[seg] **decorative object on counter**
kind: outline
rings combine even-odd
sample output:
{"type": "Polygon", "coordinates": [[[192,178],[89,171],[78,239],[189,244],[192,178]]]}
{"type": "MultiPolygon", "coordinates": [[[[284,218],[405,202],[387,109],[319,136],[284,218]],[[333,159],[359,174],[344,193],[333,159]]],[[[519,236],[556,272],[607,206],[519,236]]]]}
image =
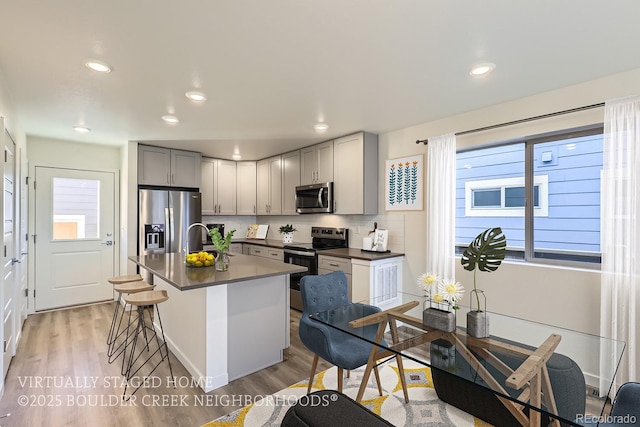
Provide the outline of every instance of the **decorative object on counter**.
{"type": "Polygon", "coordinates": [[[467,332],[472,336],[478,338],[490,337],[489,324],[489,318],[486,309],[486,297],[483,291],[477,289],[476,282],[476,270],[491,272],[497,270],[506,255],[506,239],[500,227],[496,227],[487,229],[480,233],[469,245],[462,254],[461,263],[464,269],[474,272],[474,287],[470,294],[470,306],[471,310],[467,313],[467,332]],[[482,294],[484,301],[484,310],[480,305],[480,294],[482,294]],[[476,309],[473,309],[474,297],[475,295],[476,309]]]}
{"type": "Polygon", "coordinates": [[[269,225],[260,224],[253,224],[248,226],[246,233],[246,239],[266,239],[267,234],[269,225]]]}
{"type": "Polygon", "coordinates": [[[279,232],[283,235],[283,243],[292,243],[293,241],[293,232],[297,231],[297,229],[291,224],[288,224],[284,225],[279,228],[279,232]]]}
{"type": "Polygon", "coordinates": [[[215,261],[214,255],[206,252],[201,252],[195,253],[191,253],[186,255],[185,262],[187,267],[192,267],[196,268],[203,267],[209,267],[213,265],[215,261]]]}
{"type": "Polygon", "coordinates": [[[424,165],[423,154],[406,157],[386,160],[385,175],[385,209],[388,211],[411,210],[423,210],[423,175],[424,165]]]}
{"type": "Polygon", "coordinates": [[[224,239],[217,228],[215,228],[211,230],[210,229],[209,233],[211,237],[212,243],[218,252],[218,256],[216,257],[215,264],[216,271],[224,271],[228,270],[229,266],[230,259],[228,254],[230,247],[232,238],[236,230],[234,229],[228,232],[224,239]]]}
{"type": "Polygon", "coordinates": [[[378,223],[374,221],[374,230],[370,231],[367,237],[363,238],[362,251],[373,252],[390,252],[387,250],[388,230],[378,229],[378,223]]]}
{"type": "Polygon", "coordinates": [[[425,273],[418,277],[417,282],[418,287],[426,292],[427,299],[423,313],[423,324],[428,327],[446,332],[453,332],[456,328],[456,319],[455,310],[459,308],[456,303],[462,296],[464,292],[464,288],[460,283],[450,280],[445,280],[432,273],[425,273]]]}

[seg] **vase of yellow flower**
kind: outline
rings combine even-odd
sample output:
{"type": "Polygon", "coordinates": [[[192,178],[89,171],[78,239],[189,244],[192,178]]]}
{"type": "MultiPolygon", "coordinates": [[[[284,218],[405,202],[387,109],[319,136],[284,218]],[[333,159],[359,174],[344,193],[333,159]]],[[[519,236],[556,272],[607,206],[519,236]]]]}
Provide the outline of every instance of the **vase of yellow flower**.
{"type": "Polygon", "coordinates": [[[456,303],[462,296],[465,288],[459,283],[454,281],[441,279],[436,275],[432,273],[425,273],[418,278],[417,283],[419,288],[426,292],[427,298],[423,312],[423,324],[429,328],[447,332],[453,332],[456,328],[456,319],[455,310],[459,308],[456,303]]]}

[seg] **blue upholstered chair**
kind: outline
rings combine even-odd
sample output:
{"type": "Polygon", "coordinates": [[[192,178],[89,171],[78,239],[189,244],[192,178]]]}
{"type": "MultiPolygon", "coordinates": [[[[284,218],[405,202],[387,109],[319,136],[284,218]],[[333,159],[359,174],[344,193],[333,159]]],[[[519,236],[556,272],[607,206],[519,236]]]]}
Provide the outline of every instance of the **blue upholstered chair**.
{"type": "Polygon", "coordinates": [[[614,400],[609,416],[602,419],[602,422],[593,421],[589,423],[581,423],[585,426],[612,427],[635,426],[640,425],[640,383],[636,382],[627,382],[619,388],[614,400]]]}
{"type": "MultiPolygon", "coordinates": [[[[362,339],[337,330],[318,321],[309,318],[311,314],[322,312],[332,309],[337,309],[336,316],[344,316],[345,322],[357,318],[366,316],[380,311],[378,307],[360,304],[353,304],[349,299],[348,292],[347,279],[344,272],[338,271],[322,275],[307,275],[302,278],[300,283],[303,306],[303,311],[299,327],[299,335],[302,342],[307,348],[315,354],[312,365],[308,389],[310,394],[319,358],[320,357],[338,367],[338,391],[342,392],[343,376],[343,370],[351,370],[366,364],[371,351],[372,345],[362,339]]],[[[376,337],[377,324],[357,329],[356,333],[363,334],[372,341],[376,337]]],[[[380,395],[382,395],[378,371],[376,366],[374,371],[380,395]]]]}

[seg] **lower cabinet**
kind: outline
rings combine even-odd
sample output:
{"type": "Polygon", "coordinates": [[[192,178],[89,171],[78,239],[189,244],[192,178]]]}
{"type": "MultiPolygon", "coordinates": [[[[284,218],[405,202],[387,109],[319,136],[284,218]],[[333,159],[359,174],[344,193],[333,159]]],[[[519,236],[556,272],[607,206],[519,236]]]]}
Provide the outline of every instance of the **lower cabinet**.
{"type": "Polygon", "coordinates": [[[320,275],[329,273],[335,271],[343,271],[347,277],[348,291],[349,299],[354,302],[359,302],[359,300],[354,300],[352,297],[352,274],[351,259],[342,258],[323,255],[318,255],[318,274],[320,275]]]}
{"type": "Polygon", "coordinates": [[[234,253],[243,254],[243,244],[241,243],[231,243],[230,246],[229,251],[230,253],[234,253]]]}
{"type": "Polygon", "coordinates": [[[401,301],[401,296],[397,293],[402,291],[402,265],[404,258],[403,256],[373,261],[369,261],[357,259],[352,259],[353,291],[353,302],[367,301],[371,304],[383,308],[398,305],[401,301]]]}
{"type": "Polygon", "coordinates": [[[276,248],[272,248],[267,246],[257,245],[244,245],[249,247],[248,254],[254,256],[259,256],[265,258],[277,260],[283,262],[284,260],[284,253],[283,249],[276,248]]]}

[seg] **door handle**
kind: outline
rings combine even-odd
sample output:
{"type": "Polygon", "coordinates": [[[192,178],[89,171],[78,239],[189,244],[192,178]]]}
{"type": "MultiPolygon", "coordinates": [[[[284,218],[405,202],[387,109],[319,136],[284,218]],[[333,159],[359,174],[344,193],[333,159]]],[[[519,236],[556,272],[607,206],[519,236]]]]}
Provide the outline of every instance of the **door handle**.
{"type": "Polygon", "coordinates": [[[111,246],[113,245],[113,241],[109,240],[102,243],[103,244],[107,246],[111,246]]]}
{"type": "Polygon", "coordinates": [[[11,263],[12,265],[16,263],[21,263],[21,261],[16,258],[12,258],[11,261],[11,263]]]}

